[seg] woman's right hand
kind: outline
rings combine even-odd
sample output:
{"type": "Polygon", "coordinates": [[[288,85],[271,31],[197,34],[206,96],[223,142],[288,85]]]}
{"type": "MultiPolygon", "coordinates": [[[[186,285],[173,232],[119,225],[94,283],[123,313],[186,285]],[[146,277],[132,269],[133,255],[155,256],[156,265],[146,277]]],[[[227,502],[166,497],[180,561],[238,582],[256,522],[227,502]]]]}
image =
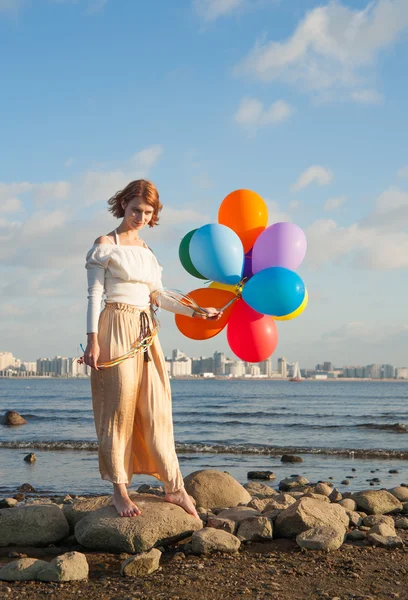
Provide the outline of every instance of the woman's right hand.
{"type": "Polygon", "coordinates": [[[84,357],[84,361],[87,365],[96,370],[98,370],[97,364],[99,357],[100,353],[100,349],[97,338],[96,334],[89,338],[88,341],[87,346],[85,350],[84,357]]]}

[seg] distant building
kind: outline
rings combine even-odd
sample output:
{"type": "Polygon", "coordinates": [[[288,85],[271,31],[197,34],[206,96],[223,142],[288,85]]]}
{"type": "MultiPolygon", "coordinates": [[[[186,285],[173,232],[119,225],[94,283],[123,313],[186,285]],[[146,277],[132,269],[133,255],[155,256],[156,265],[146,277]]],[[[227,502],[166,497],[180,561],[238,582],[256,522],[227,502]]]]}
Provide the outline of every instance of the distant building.
{"type": "Polygon", "coordinates": [[[395,378],[395,372],[396,370],[394,366],[389,364],[386,364],[382,366],[382,378],[387,379],[391,379],[395,378]]]}
{"type": "Polygon", "coordinates": [[[192,359],[192,374],[199,375],[206,373],[214,373],[214,361],[213,357],[201,357],[197,359],[195,358],[192,359]]]}
{"type": "Polygon", "coordinates": [[[262,375],[264,375],[267,377],[271,377],[273,376],[272,357],[269,357],[269,358],[259,363],[260,370],[262,375]]]}
{"type": "Polygon", "coordinates": [[[397,368],[396,371],[396,378],[399,379],[408,379],[408,367],[403,367],[401,368],[397,368]]]}
{"type": "Polygon", "coordinates": [[[214,366],[214,374],[218,376],[226,375],[225,374],[225,366],[226,362],[225,353],[216,351],[213,356],[214,366]]]}
{"type": "Polygon", "coordinates": [[[11,352],[0,352],[0,371],[6,370],[6,369],[15,367],[15,360],[16,360],[11,352]]]}
{"type": "Polygon", "coordinates": [[[231,377],[243,377],[245,374],[245,367],[243,361],[237,360],[235,361],[231,360],[226,362],[225,369],[225,374],[231,377]]]}
{"type": "Polygon", "coordinates": [[[367,366],[367,371],[368,375],[367,376],[372,379],[380,379],[381,377],[381,365],[379,364],[372,364],[367,366]]]}
{"type": "Polygon", "coordinates": [[[278,371],[282,378],[287,378],[288,374],[287,367],[287,362],[285,357],[283,357],[278,359],[278,371]]]}
{"type": "Polygon", "coordinates": [[[325,372],[329,372],[334,370],[333,363],[328,361],[323,363],[323,369],[321,369],[325,372]]]}

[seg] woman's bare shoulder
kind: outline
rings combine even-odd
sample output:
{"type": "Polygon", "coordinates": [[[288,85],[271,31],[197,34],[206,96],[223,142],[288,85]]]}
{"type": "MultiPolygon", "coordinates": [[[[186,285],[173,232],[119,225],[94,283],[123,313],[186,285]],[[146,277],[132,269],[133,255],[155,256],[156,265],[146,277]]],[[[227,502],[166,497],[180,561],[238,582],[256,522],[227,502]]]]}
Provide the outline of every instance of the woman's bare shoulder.
{"type": "Polygon", "coordinates": [[[99,244],[110,243],[114,242],[113,235],[113,231],[111,234],[105,235],[99,236],[99,237],[95,239],[94,244],[99,244]]]}

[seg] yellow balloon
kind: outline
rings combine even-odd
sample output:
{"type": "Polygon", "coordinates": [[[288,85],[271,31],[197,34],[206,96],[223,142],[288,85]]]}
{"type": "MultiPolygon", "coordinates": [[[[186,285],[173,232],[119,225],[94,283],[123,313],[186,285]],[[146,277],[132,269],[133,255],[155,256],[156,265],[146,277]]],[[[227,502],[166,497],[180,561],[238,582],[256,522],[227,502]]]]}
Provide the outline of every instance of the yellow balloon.
{"type": "Polygon", "coordinates": [[[223,290],[231,292],[237,295],[237,291],[236,286],[232,285],[225,284],[217,282],[212,282],[209,287],[223,290]]]}
{"type": "Polygon", "coordinates": [[[286,314],[288,315],[278,316],[271,317],[275,320],[283,321],[286,320],[290,320],[295,318],[299,316],[305,309],[308,303],[308,292],[306,288],[305,293],[304,300],[303,300],[301,305],[294,311],[291,313],[286,314]]]}

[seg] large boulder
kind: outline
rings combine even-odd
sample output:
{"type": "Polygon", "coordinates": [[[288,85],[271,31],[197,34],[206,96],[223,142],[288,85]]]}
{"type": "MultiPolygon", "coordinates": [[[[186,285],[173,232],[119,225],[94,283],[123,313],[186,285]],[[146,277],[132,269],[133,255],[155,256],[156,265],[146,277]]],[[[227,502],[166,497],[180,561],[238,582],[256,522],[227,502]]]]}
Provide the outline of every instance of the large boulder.
{"type": "Polygon", "coordinates": [[[133,517],[121,517],[114,506],[105,506],[80,519],[75,526],[75,536],[79,543],[88,548],[104,550],[114,552],[127,552],[132,553],[145,552],[156,546],[166,545],[189,536],[195,531],[202,528],[203,522],[190,515],[179,506],[169,503],[156,496],[130,494],[131,499],[135,502],[142,511],[141,515],[133,517]]]}
{"type": "Polygon", "coordinates": [[[183,480],[188,494],[192,496],[196,501],[198,506],[206,508],[218,508],[233,507],[243,503],[247,504],[251,499],[249,492],[236,480],[230,474],[215,470],[204,470],[193,472],[183,480]]]}
{"type": "Polygon", "coordinates": [[[21,558],[7,564],[0,569],[0,580],[11,581],[23,581],[36,580],[39,572],[44,568],[48,566],[49,562],[33,558],[21,558]]]}
{"type": "Polygon", "coordinates": [[[251,517],[240,522],[237,533],[237,537],[242,541],[258,541],[271,540],[273,536],[273,529],[272,522],[269,518],[262,516],[251,517]]]}
{"type": "Polygon", "coordinates": [[[40,570],[37,576],[37,580],[44,581],[55,582],[80,580],[88,578],[89,568],[85,554],[73,551],[58,556],[51,561],[44,569],[40,570]]]}
{"type": "Polygon", "coordinates": [[[309,484],[308,480],[302,476],[298,475],[294,475],[296,476],[288,477],[280,481],[279,486],[279,490],[284,491],[288,491],[293,490],[302,491],[302,488],[306,488],[309,484]]]}
{"type": "MultiPolygon", "coordinates": [[[[113,506],[112,501],[112,495],[108,495],[104,496],[100,496],[83,499],[77,499],[71,504],[66,504],[62,505],[61,509],[69,524],[71,534],[73,533],[76,525],[81,519],[101,508],[108,506],[113,506]]],[[[132,492],[128,495],[132,498],[132,492]]]]}
{"type": "Polygon", "coordinates": [[[252,481],[247,483],[243,486],[249,493],[252,497],[261,498],[259,499],[268,498],[277,495],[278,492],[268,485],[252,481]]]}
{"type": "Polygon", "coordinates": [[[355,501],[359,510],[362,510],[368,514],[384,514],[396,512],[400,512],[403,507],[402,503],[392,494],[385,490],[367,490],[354,494],[352,497],[355,501]]]}
{"type": "Polygon", "coordinates": [[[313,550],[333,551],[339,549],[343,543],[345,538],[345,533],[341,530],[336,529],[326,526],[322,526],[320,527],[316,527],[305,531],[296,536],[296,543],[302,548],[313,550]]]}
{"type": "Polygon", "coordinates": [[[402,486],[396,486],[396,487],[389,489],[388,492],[389,492],[394,496],[401,502],[403,503],[408,502],[408,487],[402,486]]]}
{"type": "Polygon", "coordinates": [[[241,544],[240,540],[236,537],[228,532],[207,527],[195,532],[192,537],[192,549],[194,554],[208,554],[214,552],[232,553],[238,551],[241,544]]]}
{"type": "Polygon", "coordinates": [[[27,546],[45,546],[51,543],[59,542],[69,535],[69,525],[61,509],[55,504],[41,504],[37,505],[30,505],[0,510],[0,547],[5,547],[10,545],[27,546]]]}
{"type": "Polygon", "coordinates": [[[336,504],[331,504],[311,498],[303,497],[281,512],[277,517],[274,525],[274,529],[278,537],[289,538],[296,538],[298,534],[313,528],[323,526],[328,526],[344,535],[349,524],[349,519],[344,508],[336,504]]]}

